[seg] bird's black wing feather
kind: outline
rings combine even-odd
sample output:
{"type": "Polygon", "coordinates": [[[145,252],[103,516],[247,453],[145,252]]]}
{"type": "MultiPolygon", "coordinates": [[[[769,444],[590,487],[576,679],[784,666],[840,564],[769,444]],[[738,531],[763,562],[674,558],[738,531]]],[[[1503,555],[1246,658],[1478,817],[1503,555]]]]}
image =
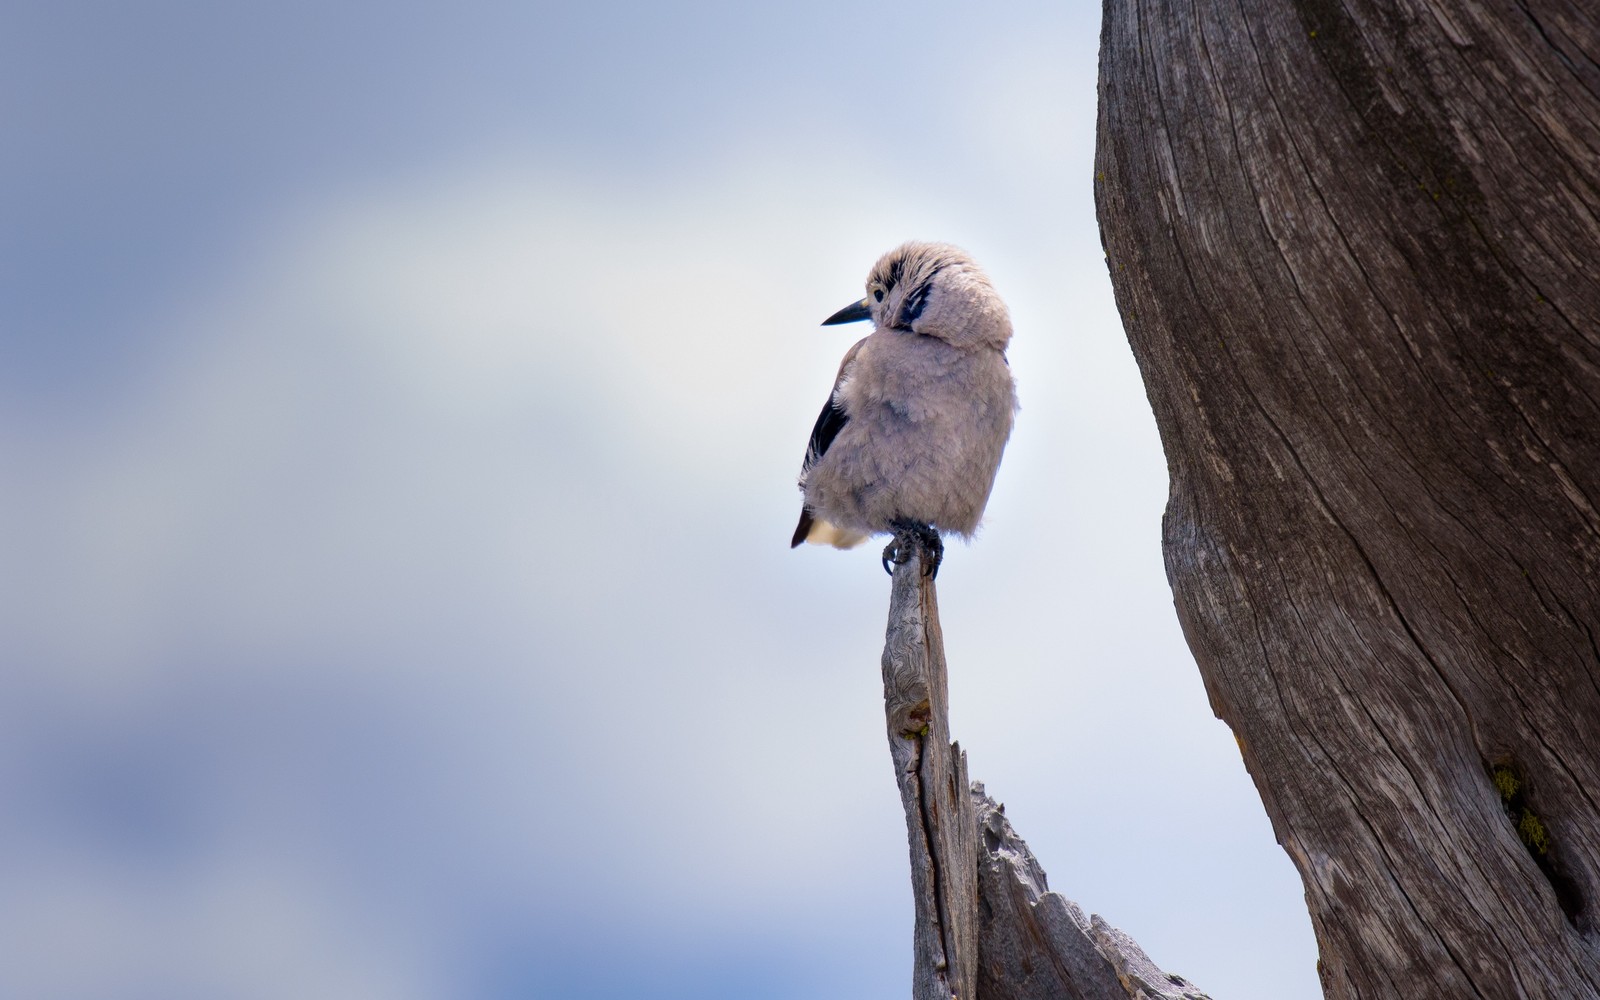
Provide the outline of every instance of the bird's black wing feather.
{"type": "Polygon", "coordinates": [[[797,527],[791,542],[791,548],[795,548],[802,544],[810,533],[814,524],[814,518],[810,510],[803,506],[797,527]]]}
{"type": "MultiPolygon", "coordinates": [[[[834,395],[830,394],[829,399],[818,418],[811,435],[802,468],[802,481],[806,472],[818,462],[841,429],[848,423],[848,415],[838,406],[834,395]]],[[[796,547],[804,542],[812,529],[815,520],[810,508],[803,506],[798,525],[791,541],[791,548],[796,547]]]]}
{"type": "Polygon", "coordinates": [[[820,460],[840,431],[849,422],[849,417],[838,404],[835,395],[831,394],[818,418],[811,434],[802,468],[803,472],[810,469],[820,460]]]}
{"type": "Polygon", "coordinates": [[[849,369],[866,340],[855,343],[847,353],[842,361],[832,390],[814,426],[802,466],[802,476],[820,460],[840,431],[849,421],[848,415],[840,405],[838,399],[838,392],[848,375],[849,369]]]}
{"type": "MultiPolygon", "coordinates": [[[[852,347],[843,360],[834,386],[813,428],[802,465],[801,477],[802,487],[807,472],[820,460],[840,431],[849,421],[848,415],[838,403],[838,390],[845,378],[849,367],[866,340],[862,340],[852,347]]],[[[814,523],[815,519],[811,510],[803,506],[798,525],[790,547],[795,547],[804,542],[814,523]]]]}

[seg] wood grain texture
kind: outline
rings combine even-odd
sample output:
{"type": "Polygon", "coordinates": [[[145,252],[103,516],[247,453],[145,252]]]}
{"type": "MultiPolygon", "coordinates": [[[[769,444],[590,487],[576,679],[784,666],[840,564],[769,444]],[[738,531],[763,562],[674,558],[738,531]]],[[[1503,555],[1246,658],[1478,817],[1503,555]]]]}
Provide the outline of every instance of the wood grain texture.
{"type": "Polygon", "coordinates": [[[1595,908],[1600,897],[1600,226],[1600,36],[1595,5],[1582,0],[1105,0],[1095,195],[1116,298],[1162,435],[1172,482],[1162,541],[1179,616],[1217,714],[1233,728],[1275,828],[1305,882],[1328,997],[1600,997],[1595,908]]]}
{"type": "Polygon", "coordinates": [[[1089,919],[1073,901],[1048,889],[1045,872],[1004,814],[1004,807],[987,795],[982,783],[974,783],[971,791],[980,836],[978,872],[979,928],[977,995],[981,1000],[1208,1000],[1208,996],[1182,977],[1161,971],[1131,938],[1108,925],[1098,914],[1089,919]]]}
{"type": "Polygon", "coordinates": [[[915,915],[912,994],[915,1000],[1209,1000],[1181,976],[1164,974],[1129,937],[1095,917],[1088,919],[1072,901],[1048,890],[1045,872],[1005,817],[1003,807],[986,795],[982,785],[969,783],[965,755],[949,735],[946,665],[933,578],[922,575],[922,550],[913,546],[914,557],[895,568],[882,664],[888,740],[907,825],[915,915]]]}
{"type": "Polygon", "coordinates": [[[888,741],[907,822],[915,910],[913,1000],[970,1000],[975,994],[977,944],[976,827],[964,755],[949,737],[946,667],[933,578],[923,575],[921,549],[913,546],[916,556],[895,568],[882,666],[888,741]]]}

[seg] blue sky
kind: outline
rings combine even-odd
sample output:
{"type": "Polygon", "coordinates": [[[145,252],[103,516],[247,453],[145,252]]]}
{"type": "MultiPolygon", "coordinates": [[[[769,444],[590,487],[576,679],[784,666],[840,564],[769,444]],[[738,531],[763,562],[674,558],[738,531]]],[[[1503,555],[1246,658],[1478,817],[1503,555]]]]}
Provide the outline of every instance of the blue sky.
{"type": "Polygon", "coordinates": [[[883,997],[907,988],[911,915],[904,828],[884,742],[878,665],[888,590],[874,551],[789,550],[802,445],[853,330],[816,325],[855,296],[877,254],[910,237],[958,242],[986,266],[1013,311],[1021,415],[979,539],[952,548],[939,581],[956,737],[1062,892],[1132,934],[1158,962],[1226,1000],[1316,996],[1315,952],[1297,877],[1276,843],[1227,728],[1214,719],[1174,618],[1158,549],[1167,478],[1154,425],[1110,297],[1091,200],[1098,8],[1094,4],[525,5],[140,4],[14,4],[0,48],[0,471],[0,885],[0,994],[39,997],[883,997]]]}

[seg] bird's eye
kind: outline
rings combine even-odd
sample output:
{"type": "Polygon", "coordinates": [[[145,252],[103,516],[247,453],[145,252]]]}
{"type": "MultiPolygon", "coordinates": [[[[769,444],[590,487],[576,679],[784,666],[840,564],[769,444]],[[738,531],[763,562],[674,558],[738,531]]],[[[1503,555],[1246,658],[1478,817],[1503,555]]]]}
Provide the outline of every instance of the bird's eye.
{"type": "Polygon", "coordinates": [[[879,288],[874,290],[873,294],[876,301],[881,303],[884,299],[885,294],[882,288],[879,288]]]}

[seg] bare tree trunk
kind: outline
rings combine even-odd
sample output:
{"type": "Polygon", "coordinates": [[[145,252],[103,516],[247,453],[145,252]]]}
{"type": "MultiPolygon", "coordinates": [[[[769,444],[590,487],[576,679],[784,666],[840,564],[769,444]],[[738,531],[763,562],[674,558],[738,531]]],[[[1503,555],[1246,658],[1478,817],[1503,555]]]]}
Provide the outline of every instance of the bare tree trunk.
{"type": "Polygon", "coordinates": [[[1600,883],[1600,214],[1600,29],[1592,0],[1105,0],[1096,199],[1116,297],[1161,431],[1172,481],[1163,544],[1179,615],[1216,712],[1234,729],[1275,829],[1304,879],[1329,997],[1600,997],[1600,960],[1592,921],[1600,883]]]}
{"type": "Polygon", "coordinates": [[[895,570],[882,665],[889,744],[907,822],[915,912],[913,988],[914,1000],[1208,1000],[1184,977],[1163,973],[1131,939],[1096,916],[1088,920],[1073,902],[1048,890],[1045,873],[982,784],[968,784],[965,755],[949,738],[946,671],[934,581],[922,575],[920,554],[895,570]]]}

